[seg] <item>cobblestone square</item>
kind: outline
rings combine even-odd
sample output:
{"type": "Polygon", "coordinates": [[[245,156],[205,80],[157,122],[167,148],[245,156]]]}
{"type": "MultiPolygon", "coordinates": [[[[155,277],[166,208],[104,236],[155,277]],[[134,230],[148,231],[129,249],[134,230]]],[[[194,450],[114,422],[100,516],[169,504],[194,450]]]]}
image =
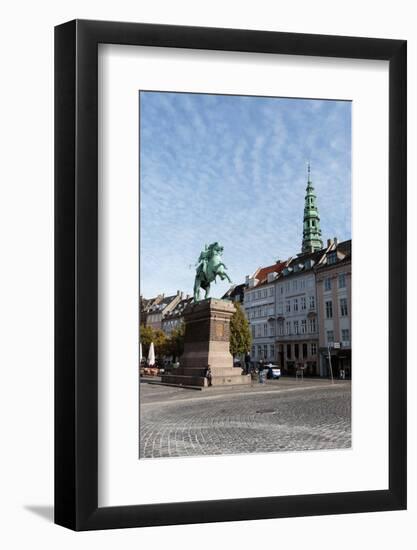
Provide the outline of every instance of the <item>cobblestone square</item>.
{"type": "Polygon", "coordinates": [[[317,450],[351,448],[351,385],[349,381],[336,381],[333,385],[329,380],[317,379],[305,379],[301,382],[290,378],[282,378],[269,381],[265,384],[254,383],[247,388],[235,387],[197,391],[142,382],[140,400],[140,458],[172,457],[317,450]]]}

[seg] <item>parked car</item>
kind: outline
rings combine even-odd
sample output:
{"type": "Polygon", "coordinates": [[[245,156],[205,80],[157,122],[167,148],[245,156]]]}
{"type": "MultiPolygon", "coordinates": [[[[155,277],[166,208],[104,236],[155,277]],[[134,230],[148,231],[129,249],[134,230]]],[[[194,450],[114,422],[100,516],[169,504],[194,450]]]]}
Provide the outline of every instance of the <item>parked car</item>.
{"type": "Polygon", "coordinates": [[[269,364],[266,366],[267,372],[267,378],[270,379],[279,379],[281,376],[281,370],[277,365],[269,364]]]}

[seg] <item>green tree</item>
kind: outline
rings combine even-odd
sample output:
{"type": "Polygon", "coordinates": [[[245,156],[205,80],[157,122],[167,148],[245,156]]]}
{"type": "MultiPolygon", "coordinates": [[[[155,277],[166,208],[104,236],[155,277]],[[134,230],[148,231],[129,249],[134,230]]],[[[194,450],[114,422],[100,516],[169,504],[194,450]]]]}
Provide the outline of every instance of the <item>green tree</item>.
{"type": "Polygon", "coordinates": [[[150,326],[146,326],[142,324],[140,327],[140,342],[142,345],[142,353],[144,358],[146,358],[148,353],[151,342],[155,343],[154,344],[155,355],[160,356],[164,354],[165,347],[167,338],[164,333],[161,329],[154,329],[150,326]]]}
{"type": "Polygon", "coordinates": [[[178,359],[182,355],[184,348],[185,325],[182,323],[181,325],[173,330],[170,336],[167,340],[166,347],[166,355],[170,355],[173,356],[174,360],[178,359]]]}
{"type": "Polygon", "coordinates": [[[142,353],[145,358],[147,356],[151,342],[154,341],[154,332],[152,328],[152,327],[141,324],[139,333],[140,335],[140,342],[142,345],[142,353]]]}
{"type": "Polygon", "coordinates": [[[153,332],[153,340],[155,351],[156,356],[161,357],[165,352],[165,348],[167,339],[165,333],[160,329],[155,329],[153,332]]]}
{"type": "Polygon", "coordinates": [[[240,304],[239,303],[235,303],[236,310],[231,319],[230,326],[230,352],[234,357],[239,354],[242,354],[251,349],[252,337],[249,323],[240,304]]]}

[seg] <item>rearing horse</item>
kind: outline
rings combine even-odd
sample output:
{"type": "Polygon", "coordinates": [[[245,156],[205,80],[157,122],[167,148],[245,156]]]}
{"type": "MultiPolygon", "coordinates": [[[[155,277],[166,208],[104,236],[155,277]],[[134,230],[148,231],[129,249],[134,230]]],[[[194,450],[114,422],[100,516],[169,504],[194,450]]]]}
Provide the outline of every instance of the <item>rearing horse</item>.
{"type": "Polygon", "coordinates": [[[215,281],[215,280],[218,275],[222,281],[226,279],[231,283],[231,279],[226,272],[226,267],[222,260],[221,256],[223,252],[223,248],[217,241],[208,246],[206,245],[205,250],[201,252],[197,266],[194,287],[194,301],[196,302],[200,300],[200,287],[205,291],[205,299],[209,298],[210,286],[211,282],[215,281]]]}

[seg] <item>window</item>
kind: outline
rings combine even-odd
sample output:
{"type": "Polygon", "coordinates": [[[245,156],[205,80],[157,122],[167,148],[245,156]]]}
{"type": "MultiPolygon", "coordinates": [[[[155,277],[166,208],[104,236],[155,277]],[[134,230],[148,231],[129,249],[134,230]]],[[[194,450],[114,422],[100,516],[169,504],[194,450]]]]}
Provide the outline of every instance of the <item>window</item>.
{"type": "Polygon", "coordinates": [[[331,279],[330,277],[326,277],[324,281],[324,290],[327,291],[331,290],[331,279]]]}
{"type": "Polygon", "coordinates": [[[329,254],[327,260],[327,264],[330,265],[335,264],[337,260],[337,257],[336,252],[333,252],[329,254]]]}
{"type": "Polygon", "coordinates": [[[258,345],[257,348],[258,357],[259,359],[262,358],[262,346],[258,345]]]}
{"type": "Polygon", "coordinates": [[[298,321],[294,321],[294,334],[299,334],[299,323],[298,321]]]}
{"type": "Polygon", "coordinates": [[[275,358],[275,347],[272,343],[270,346],[270,358],[273,359],[275,358]]]}
{"type": "Polygon", "coordinates": [[[252,337],[255,338],[255,327],[253,324],[251,327],[252,337]]]}
{"type": "Polygon", "coordinates": [[[349,342],[349,329],[342,329],[342,341],[345,342],[349,342]]]}
{"type": "Polygon", "coordinates": [[[317,347],[315,343],[311,343],[311,354],[312,356],[316,355],[317,351],[317,347]]]}
{"type": "Polygon", "coordinates": [[[315,309],[315,298],[314,296],[310,296],[309,299],[309,308],[311,309],[315,309]]]}
{"type": "Polygon", "coordinates": [[[303,358],[306,358],[307,356],[308,351],[307,350],[307,345],[308,344],[304,343],[303,342],[302,347],[303,358]]]}
{"type": "Polygon", "coordinates": [[[303,297],[300,299],[301,303],[301,310],[305,310],[306,308],[306,299],[307,298],[303,297]]]}
{"type": "Polygon", "coordinates": [[[334,334],[333,330],[329,330],[328,332],[327,330],[327,340],[328,344],[333,343],[334,343],[334,334]]]}
{"type": "Polygon", "coordinates": [[[290,290],[290,282],[286,282],[285,285],[285,290],[287,294],[290,290]]]}
{"type": "Polygon", "coordinates": [[[280,287],[280,294],[283,294],[284,289],[282,284],[280,287]]]}
{"type": "Polygon", "coordinates": [[[255,346],[252,346],[251,351],[251,357],[254,358],[255,356],[255,346]]]}
{"type": "Polygon", "coordinates": [[[310,333],[315,333],[316,331],[316,320],[314,317],[313,319],[309,319],[309,329],[310,333]]]}
{"type": "Polygon", "coordinates": [[[307,332],[307,322],[306,320],[302,320],[301,323],[301,333],[304,334],[307,332]]]}
{"type": "Polygon", "coordinates": [[[288,320],[286,323],[286,334],[289,335],[291,334],[291,324],[288,320]]]}
{"type": "Polygon", "coordinates": [[[256,325],[256,337],[260,337],[261,335],[261,325],[256,325]]]}
{"type": "Polygon", "coordinates": [[[275,335],[274,332],[275,332],[274,329],[274,325],[271,321],[271,323],[269,323],[269,336],[273,336],[275,335]]]}
{"type": "Polygon", "coordinates": [[[268,334],[268,327],[267,323],[264,323],[263,326],[263,336],[267,336],[268,334]]]}
{"type": "Polygon", "coordinates": [[[263,297],[266,297],[267,295],[267,289],[264,289],[262,293],[263,297]]]}
{"type": "Polygon", "coordinates": [[[340,301],[340,313],[342,317],[344,317],[348,315],[348,311],[347,298],[341,298],[340,301]]]}
{"type": "Polygon", "coordinates": [[[341,288],[345,288],[346,286],[346,278],[345,273],[340,273],[338,277],[338,287],[341,288]]]}
{"type": "Polygon", "coordinates": [[[293,291],[296,291],[297,289],[297,280],[294,280],[292,283],[292,287],[293,291]]]}
{"type": "Polygon", "coordinates": [[[286,300],[286,311],[288,314],[291,310],[290,304],[290,300],[286,300]]]}
{"type": "Polygon", "coordinates": [[[326,318],[328,318],[328,319],[333,317],[332,301],[326,301],[325,304],[326,314],[326,318]]]}
{"type": "Polygon", "coordinates": [[[283,335],[284,331],[284,326],[283,321],[278,321],[278,335],[283,335]]]}
{"type": "Polygon", "coordinates": [[[269,346],[265,345],[263,347],[263,355],[264,359],[266,359],[268,355],[268,347],[269,346]]]}
{"type": "Polygon", "coordinates": [[[274,294],[274,287],[270,287],[269,290],[269,296],[273,296],[274,294]]]}
{"type": "Polygon", "coordinates": [[[283,312],[283,302],[281,301],[277,303],[279,304],[278,305],[277,310],[278,314],[282,314],[283,312]]]}
{"type": "Polygon", "coordinates": [[[286,349],[287,347],[287,359],[291,359],[291,344],[287,344],[286,349]]]}
{"type": "Polygon", "coordinates": [[[306,283],[305,279],[302,279],[300,282],[300,289],[305,289],[306,285],[306,283]]]}
{"type": "Polygon", "coordinates": [[[296,297],[293,301],[293,309],[294,311],[298,311],[298,300],[296,297]]]}
{"type": "Polygon", "coordinates": [[[294,354],[295,358],[299,359],[299,344],[294,344],[294,354]]]}

